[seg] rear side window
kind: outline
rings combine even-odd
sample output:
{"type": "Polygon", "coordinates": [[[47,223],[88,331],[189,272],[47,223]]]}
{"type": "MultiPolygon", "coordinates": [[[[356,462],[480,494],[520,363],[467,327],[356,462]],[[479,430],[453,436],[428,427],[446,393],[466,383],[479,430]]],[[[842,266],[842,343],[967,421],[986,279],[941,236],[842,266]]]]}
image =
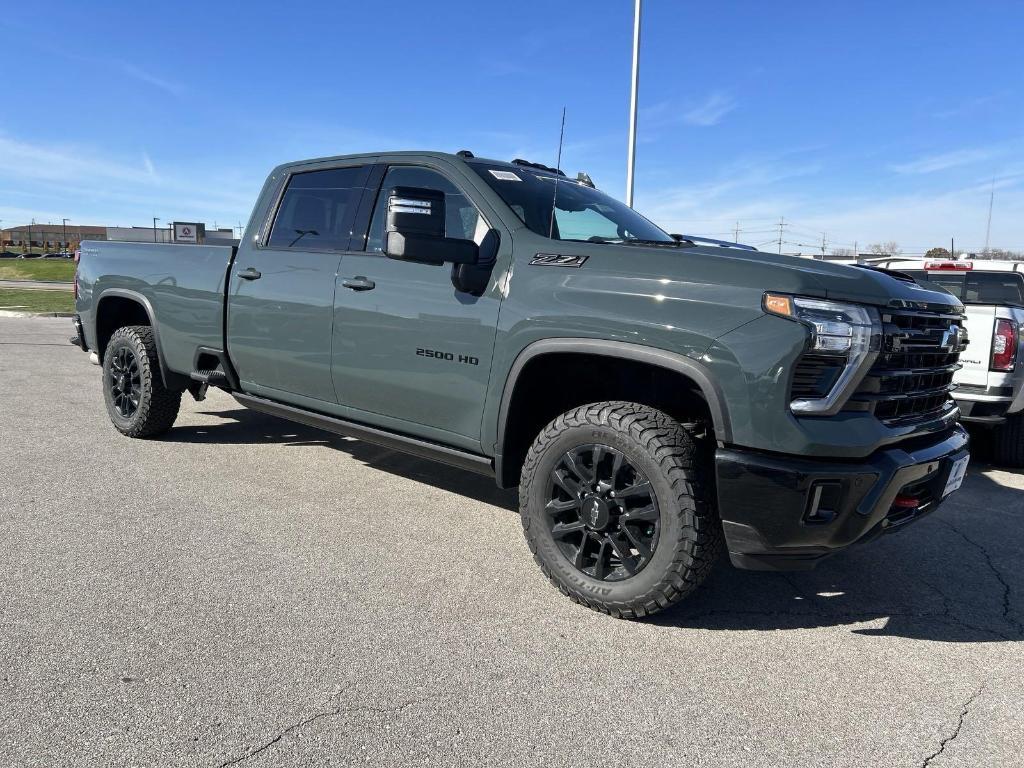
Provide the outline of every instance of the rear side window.
{"type": "Polygon", "coordinates": [[[352,220],[368,173],[368,167],[358,166],[300,173],[292,175],[282,197],[267,245],[276,248],[292,248],[304,250],[345,250],[348,245],[352,220]]]}
{"type": "Polygon", "coordinates": [[[944,272],[927,273],[915,270],[907,272],[919,283],[937,286],[952,294],[965,304],[978,305],[1001,305],[1024,306],[1024,275],[1011,272],[981,272],[969,271],[960,273],[944,272]]]}

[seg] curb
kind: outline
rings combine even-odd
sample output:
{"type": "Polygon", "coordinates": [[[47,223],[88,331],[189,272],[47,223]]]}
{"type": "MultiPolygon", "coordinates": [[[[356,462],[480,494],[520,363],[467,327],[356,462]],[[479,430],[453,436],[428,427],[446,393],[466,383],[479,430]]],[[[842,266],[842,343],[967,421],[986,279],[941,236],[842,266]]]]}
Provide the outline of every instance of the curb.
{"type": "Polygon", "coordinates": [[[25,312],[9,310],[0,310],[0,317],[7,318],[70,318],[74,317],[74,313],[62,312],[25,312]]]}

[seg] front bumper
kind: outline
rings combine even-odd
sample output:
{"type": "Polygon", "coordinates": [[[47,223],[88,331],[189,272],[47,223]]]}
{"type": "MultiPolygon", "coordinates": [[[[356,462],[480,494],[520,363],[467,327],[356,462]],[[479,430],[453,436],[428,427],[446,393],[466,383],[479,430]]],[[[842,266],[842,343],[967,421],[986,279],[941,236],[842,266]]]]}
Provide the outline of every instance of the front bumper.
{"type": "Polygon", "coordinates": [[[939,504],[954,462],[968,454],[967,432],[958,425],[938,441],[931,437],[878,451],[862,461],[809,460],[734,449],[719,449],[716,458],[719,509],[732,564],[742,568],[765,570],[799,570],[811,568],[823,558],[849,546],[901,527],[933,511],[939,504]]]}

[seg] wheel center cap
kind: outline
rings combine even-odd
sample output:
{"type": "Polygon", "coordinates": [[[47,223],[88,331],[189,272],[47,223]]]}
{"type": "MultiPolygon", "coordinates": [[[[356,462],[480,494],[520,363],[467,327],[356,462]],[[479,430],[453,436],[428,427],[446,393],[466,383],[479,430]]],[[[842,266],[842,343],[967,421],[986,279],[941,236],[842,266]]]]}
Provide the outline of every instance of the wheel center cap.
{"type": "Polygon", "coordinates": [[[588,496],[583,500],[581,508],[581,519],[591,530],[603,530],[608,524],[610,517],[610,512],[607,504],[604,500],[597,496],[588,496]]]}

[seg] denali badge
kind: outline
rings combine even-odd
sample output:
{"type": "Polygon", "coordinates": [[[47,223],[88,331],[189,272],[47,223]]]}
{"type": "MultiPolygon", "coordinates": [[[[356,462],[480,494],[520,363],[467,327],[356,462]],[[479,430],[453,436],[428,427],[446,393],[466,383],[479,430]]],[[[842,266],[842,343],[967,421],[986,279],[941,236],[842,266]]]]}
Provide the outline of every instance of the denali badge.
{"type": "Polygon", "coordinates": [[[575,255],[543,254],[537,254],[531,261],[529,265],[546,266],[571,267],[581,267],[588,257],[585,255],[575,255]]]}

